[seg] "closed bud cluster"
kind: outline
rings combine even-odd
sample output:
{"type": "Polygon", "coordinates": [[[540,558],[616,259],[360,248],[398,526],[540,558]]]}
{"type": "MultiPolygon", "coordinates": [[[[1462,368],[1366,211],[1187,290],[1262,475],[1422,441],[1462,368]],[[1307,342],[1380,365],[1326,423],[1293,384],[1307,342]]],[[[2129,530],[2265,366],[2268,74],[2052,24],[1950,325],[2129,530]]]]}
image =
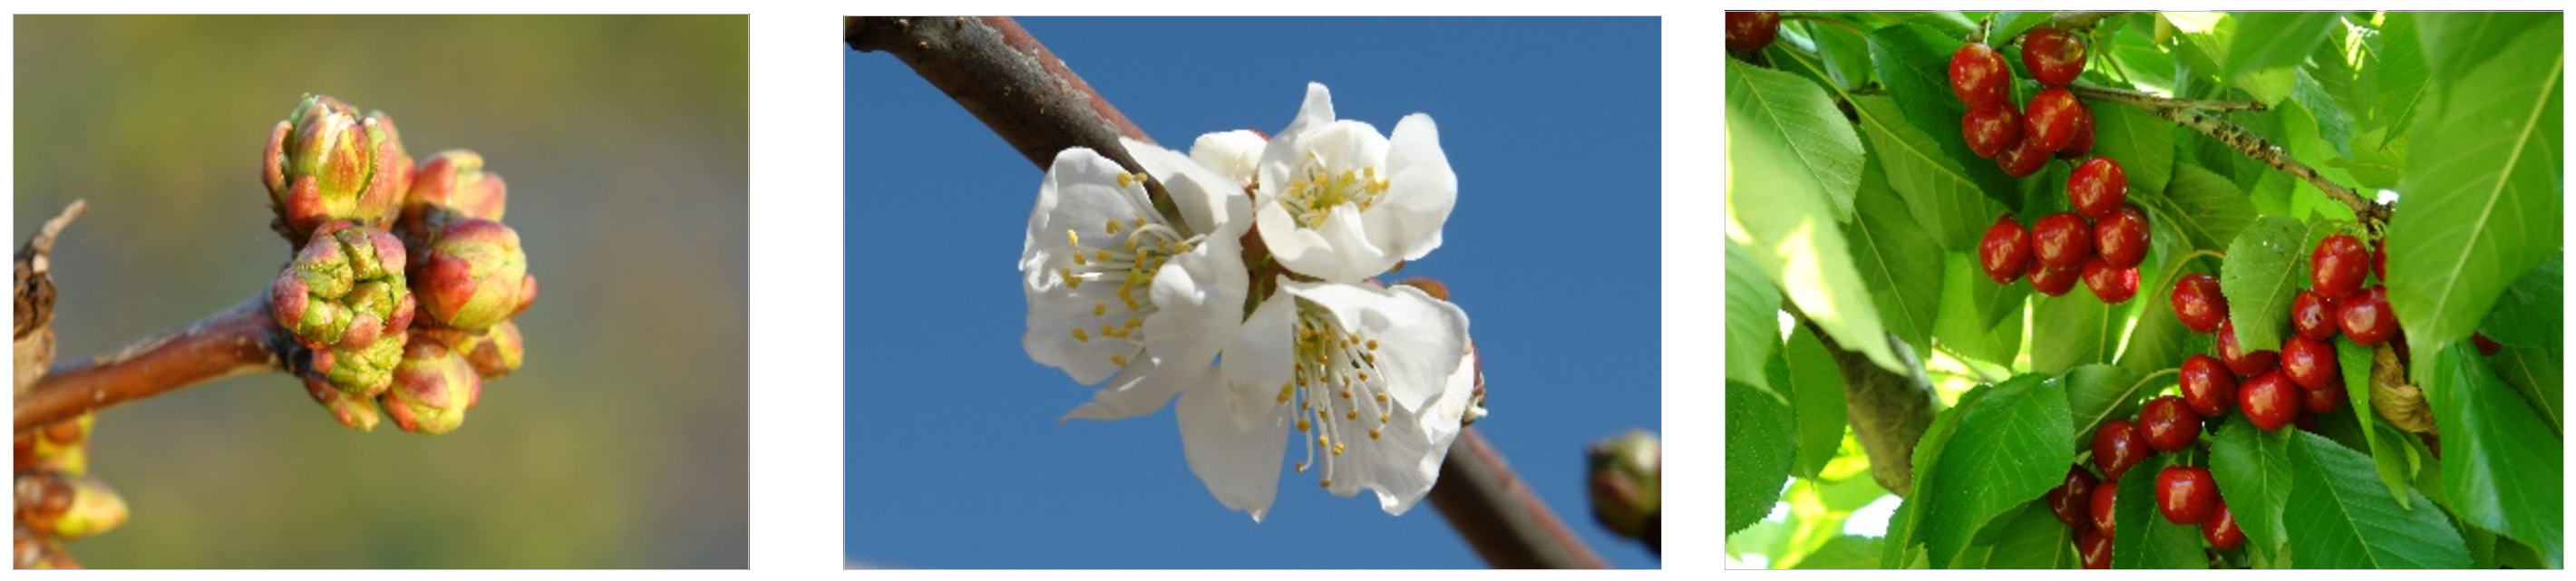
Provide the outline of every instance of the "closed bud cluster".
{"type": "Polygon", "coordinates": [[[506,186],[500,174],[483,172],[483,159],[471,150],[450,150],[438,154],[421,163],[413,177],[407,194],[402,199],[397,229],[410,240],[424,240],[451,221],[465,217],[496,221],[502,220],[506,205],[506,186]]]}
{"type": "Polygon", "coordinates": [[[524,355],[524,343],[515,322],[506,321],[479,332],[471,332],[454,329],[424,326],[413,331],[413,341],[435,340],[447,345],[454,351],[464,356],[479,376],[488,379],[502,377],[518,369],[522,363],[524,355]]]}
{"type": "Polygon", "coordinates": [[[534,281],[527,273],[526,259],[517,232],[499,222],[477,218],[463,218],[448,223],[433,235],[412,275],[428,317],[438,325],[477,332],[499,324],[524,309],[528,300],[533,300],[534,281]]]}
{"type": "Polygon", "coordinates": [[[309,367],[340,390],[362,398],[380,392],[389,381],[392,367],[398,359],[416,306],[404,275],[407,258],[402,244],[384,230],[343,221],[324,224],[271,285],[271,304],[278,323],[314,352],[309,367]]]}
{"type": "Polygon", "coordinates": [[[306,95],[286,120],[279,122],[273,129],[263,156],[262,176],[276,214],[275,228],[292,242],[302,245],[319,226],[339,219],[382,228],[390,222],[410,179],[411,163],[400,144],[391,119],[380,113],[361,116],[354,107],[328,96],[306,95]]]}
{"type": "Polygon", "coordinates": [[[438,340],[424,337],[407,345],[402,360],[393,372],[394,384],[378,400],[387,415],[403,430],[431,435],[445,434],[461,425],[465,412],[479,399],[480,377],[464,356],[438,340]]]}

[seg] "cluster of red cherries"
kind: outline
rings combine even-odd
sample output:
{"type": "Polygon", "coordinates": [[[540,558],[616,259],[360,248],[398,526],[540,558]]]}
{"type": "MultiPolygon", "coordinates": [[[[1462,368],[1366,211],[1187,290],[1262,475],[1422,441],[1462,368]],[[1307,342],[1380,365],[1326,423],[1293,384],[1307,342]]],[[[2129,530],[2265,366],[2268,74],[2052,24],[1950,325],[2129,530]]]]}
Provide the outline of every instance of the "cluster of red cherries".
{"type": "MultiPolygon", "coordinates": [[[[2080,163],[2068,178],[2067,193],[2074,210],[2045,216],[2027,230],[2006,213],[1984,233],[1979,250],[1980,264],[1990,279],[2004,285],[2028,275],[2034,289],[2047,296],[2062,296],[2080,279],[2095,296],[2107,303],[2124,303],[2136,294],[2139,266],[2145,258],[2149,237],[2146,214],[2126,203],[2127,183],[2124,171],[2117,161],[2097,156],[2080,163]]],[[[2086,49],[2082,37],[2059,29],[2041,28],[2022,35],[2020,43],[2024,63],[2045,88],[2032,98],[2025,117],[2006,98],[2011,77],[2003,58],[1983,43],[1968,43],[1952,56],[1949,72],[1952,90],[1970,109],[1963,119],[1963,135],[1974,153],[1995,159],[2008,174],[2021,178],[2036,172],[2051,155],[2069,159],[2083,158],[2093,144],[2092,116],[2064,87],[2084,69],[2086,49]]]]}
{"type": "Polygon", "coordinates": [[[1978,156],[1994,159],[2007,174],[2019,178],[2036,173],[2051,156],[2068,159],[2080,158],[2090,150],[2094,138],[2093,119],[2088,110],[2065,87],[2085,69],[2087,49],[2081,35],[2054,28],[2038,28],[2025,33],[2019,41],[2024,64],[2032,78],[2044,85],[2029,101],[2025,111],[2017,111],[2008,98],[2012,76],[2002,56],[1984,43],[1968,43],[1953,54],[1948,71],[1952,90],[1969,109],[1962,120],[1964,138],[1978,156]]]}

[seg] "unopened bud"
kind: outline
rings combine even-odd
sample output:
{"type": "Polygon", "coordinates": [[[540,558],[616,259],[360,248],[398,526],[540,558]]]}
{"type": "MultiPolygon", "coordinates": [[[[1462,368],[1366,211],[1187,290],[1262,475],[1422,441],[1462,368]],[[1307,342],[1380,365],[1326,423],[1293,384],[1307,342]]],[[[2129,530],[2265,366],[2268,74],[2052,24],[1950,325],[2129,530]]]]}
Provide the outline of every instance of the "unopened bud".
{"type": "Polygon", "coordinates": [[[317,374],[308,373],[301,376],[310,394],[340,425],[359,432],[369,432],[380,422],[380,414],[374,398],[346,393],[337,388],[327,379],[317,374]]]}
{"type": "Polygon", "coordinates": [[[27,451],[17,466],[18,471],[42,470],[59,472],[76,476],[86,473],[87,437],[95,422],[95,413],[89,413],[74,419],[59,421],[40,428],[25,438],[27,451]]]}
{"type": "Polygon", "coordinates": [[[72,485],[71,500],[68,508],[52,525],[54,535],[65,540],[77,539],[112,530],[126,521],[129,515],[129,508],[120,495],[94,476],[82,476],[70,479],[72,485]]]}
{"type": "Polygon", "coordinates": [[[1639,430],[1595,444],[1588,453],[1590,481],[1589,491],[1595,517],[1602,525],[1624,536],[1656,543],[1659,533],[1654,526],[1660,517],[1660,440],[1655,436],[1639,430]]]}
{"type": "Polygon", "coordinates": [[[514,321],[505,321],[481,332],[472,332],[446,328],[424,326],[413,330],[414,341],[419,341],[426,337],[448,345],[450,349],[463,355],[483,379],[492,379],[507,375],[520,367],[524,358],[524,342],[514,321]]]}
{"type": "Polygon", "coordinates": [[[402,201],[398,222],[405,235],[421,241],[453,219],[474,218],[497,221],[502,219],[506,204],[506,186],[500,175],[482,171],[483,159],[471,150],[450,150],[435,155],[423,162],[413,176],[411,186],[402,201]]]}
{"type": "Polygon", "coordinates": [[[527,274],[526,258],[515,230],[492,220],[465,218],[451,222],[437,232],[412,276],[422,309],[440,325],[477,332],[504,321],[524,308],[523,296],[532,298],[534,284],[527,274]]]}
{"type": "Polygon", "coordinates": [[[401,364],[395,368],[393,386],[378,399],[385,413],[401,428],[407,431],[431,435],[445,434],[461,425],[466,411],[479,399],[479,377],[469,362],[440,341],[425,338],[407,344],[401,364]]]}
{"type": "Polygon", "coordinates": [[[341,390],[358,397],[371,397],[389,384],[392,367],[400,358],[404,339],[417,307],[403,274],[408,259],[401,243],[382,229],[341,221],[323,225],[271,286],[272,311],[279,324],[315,352],[310,367],[341,390]]]}
{"type": "Polygon", "coordinates": [[[305,243],[313,230],[333,220],[350,220],[382,228],[392,217],[402,189],[408,183],[407,165],[390,119],[380,114],[363,118],[347,104],[327,96],[307,94],[287,119],[275,126],[263,157],[263,180],[270,193],[280,232],[295,243],[305,243]]]}

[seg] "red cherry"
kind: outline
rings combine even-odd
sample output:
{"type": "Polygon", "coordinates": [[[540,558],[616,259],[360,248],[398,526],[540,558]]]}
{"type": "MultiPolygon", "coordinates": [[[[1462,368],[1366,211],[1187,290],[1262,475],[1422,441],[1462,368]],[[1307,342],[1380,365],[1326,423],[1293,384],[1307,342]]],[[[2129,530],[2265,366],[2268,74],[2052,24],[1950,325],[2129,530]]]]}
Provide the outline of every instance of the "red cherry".
{"type": "Polygon", "coordinates": [[[2113,544],[2111,537],[2091,529],[2086,529],[2078,537],[2082,566],[2087,569],[2109,569],[2113,544]]]}
{"type": "Polygon", "coordinates": [[[2345,335],[2361,346],[2376,347],[2385,342],[2398,331],[2397,322],[2389,305],[2384,286],[2374,285],[2357,294],[2339,301],[2338,325],[2345,335]]]}
{"type": "Polygon", "coordinates": [[[2492,356],[2501,351],[2503,346],[2480,333],[2473,333],[2472,338],[2473,343],[2481,354],[2485,356],[2492,356]]]}
{"type": "Polygon", "coordinates": [[[2187,273],[2178,279],[2171,294],[2171,302],[2177,318],[2186,328],[2199,333],[2211,333],[2217,331],[2227,316],[2227,305],[2216,278],[2206,273],[2187,273]]]}
{"type": "Polygon", "coordinates": [[[2218,500],[2217,488],[2213,477],[2206,468],[2177,466],[2167,466],[2158,475],[2156,491],[2159,509],[2168,521],[2178,524],[2195,524],[2201,522],[2214,508],[2218,500]]]}
{"type": "Polygon", "coordinates": [[[2201,523],[2200,527],[2205,540],[2212,546],[2221,550],[2232,550],[2241,546],[2246,538],[2238,526],[2230,510],[2224,500],[2220,499],[2215,508],[2201,523]]]}
{"type": "Polygon", "coordinates": [[[2028,138],[2028,132],[2025,128],[2023,140],[2003,150],[1994,158],[2001,169],[2011,177],[2020,178],[2037,173],[2051,156],[2052,150],[2041,147],[2033,140],[2028,138]]]}
{"type": "Polygon", "coordinates": [[[2246,380],[2239,389],[2240,405],[2249,420],[2260,429],[2267,432],[2275,431],[2297,419],[2302,407],[2300,388],[2277,371],[2269,371],[2246,380]]]}
{"type": "Polygon", "coordinates": [[[2386,265],[2387,251],[2385,247],[2385,240],[2383,239],[2378,247],[2371,253],[2372,265],[2372,272],[2375,277],[2384,281],[2387,279],[2386,270],[2386,265]]]}
{"type": "Polygon", "coordinates": [[[2151,454],[2152,450],[2135,424],[2124,418],[2107,421],[2099,430],[2092,441],[2093,463],[2103,474],[2106,481],[2116,481],[2130,468],[2143,461],[2151,454]]]}
{"type": "Polygon", "coordinates": [[[1950,61],[1949,72],[1950,83],[1955,95],[1972,110],[1984,108],[2008,106],[2008,86],[2011,80],[2010,74],[2002,57],[1990,47],[1981,43],[1969,43],[1958,50],[1950,61]]]}
{"type": "Polygon", "coordinates": [[[2094,121],[2088,107],[2083,106],[2079,103],[2079,114],[2075,118],[2077,123],[2074,137],[2066,147],[2057,152],[2056,157],[2060,159],[2077,159],[2089,154],[2094,142],[2094,121]]]}
{"type": "Polygon", "coordinates": [[[2042,151],[2051,154],[2064,148],[2072,142],[2077,124],[2076,117],[2083,112],[2077,98],[2061,87],[2050,87],[2042,90],[2033,97],[2025,109],[2024,116],[2026,127],[2023,135],[2042,151]]]}
{"type": "Polygon", "coordinates": [[[2127,179],[2121,166],[2115,161],[2106,157],[2096,157],[2079,165],[2070,175],[2067,190],[2070,201],[2078,212],[2088,218],[2101,220],[2122,208],[2127,192],[2127,179]]]}
{"type": "Polygon", "coordinates": [[[2138,425],[2146,442],[2153,448],[2160,451],[2179,451],[2190,447],[2196,442],[2200,432],[2200,418],[2182,398],[2174,396],[2161,396],[2151,399],[2142,409],[2138,425]]]}
{"type": "Polygon", "coordinates": [[[2031,247],[2029,233],[2008,214],[2000,216],[1985,233],[1979,249],[1980,264],[1989,278],[2000,284],[2009,284],[2021,276],[2030,257],[2031,247]]]}
{"type": "Polygon", "coordinates": [[[2240,376],[2251,376],[2275,368],[2278,352],[2266,350],[2249,353],[2243,353],[2231,317],[2222,322],[2216,338],[2221,358],[2233,372],[2240,376]]]}
{"type": "Polygon", "coordinates": [[[2091,491],[2098,481],[2079,465],[2070,465],[2069,472],[2059,487],[2052,488],[2046,495],[2048,506],[2056,518],[2073,530],[2082,531],[2092,526],[2085,503],[2089,502],[2091,491]]]}
{"type": "MultiPolygon", "coordinates": [[[[2293,335],[2284,341],[2280,359],[2280,365],[2284,373],[2295,383],[2305,388],[2314,389],[2332,388],[2339,393],[2343,389],[2342,380],[2335,350],[2327,342],[2309,338],[2302,335],[2293,335]]],[[[2308,409],[2313,413],[2322,413],[2328,410],[2317,410],[2313,406],[2308,409]]]]}
{"type": "Polygon", "coordinates": [[[2122,207],[2101,218],[2094,226],[2095,247],[2099,255],[2115,268],[2132,269],[2142,264],[2148,250],[2150,233],[2145,215],[2132,207],[2122,207]]]}
{"type": "Polygon", "coordinates": [[[2046,296],[2052,297],[2063,296],[2078,282],[2081,272],[2080,267],[2058,268],[2039,266],[2039,261],[2033,260],[2030,264],[2039,271],[2030,275],[2034,290],[2046,296]]]}
{"type": "Polygon", "coordinates": [[[2370,263],[2367,249],[2355,238],[2346,234],[2334,234],[2321,241],[2312,254],[2312,288],[2324,297],[2341,299],[2361,289],[2366,268],[2370,263]]]}
{"type": "Polygon", "coordinates": [[[2008,105],[1986,108],[1972,109],[1963,116],[1962,122],[1965,141],[1979,157],[1993,158],[2008,148],[2018,145],[2023,133],[2023,123],[2018,112],[2008,105]]]}
{"type": "Polygon", "coordinates": [[[2349,396],[2342,386],[2321,387],[2313,388],[2302,386],[2299,389],[2302,410],[2308,415],[2325,414],[2342,410],[2349,403],[2349,396]]]}
{"type": "Polygon", "coordinates": [[[1756,52],[1769,45],[1776,39],[1779,19],[1777,12],[1767,11],[1727,11],[1725,15],[1725,34],[1728,50],[1740,53],[1756,52]]]}
{"type": "Polygon", "coordinates": [[[2070,268],[2078,266],[2087,257],[2093,255],[2093,236],[2090,225],[2079,215],[2073,212],[2062,212],[2043,217],[2035,224],[2033,230],[2034,254],[2043,266],[2058,268],[2070,268]]]}
{"type": "Polygon", "coordinates": [[[2118,487],[2114,478],[2093,489],[2089,503],[2090,515],[2093,521],[2093,531],[2107,538],[2114,538],[2116,534],[2114,512],[2118,487]]]}
{"type": "Polygon", "coordinates": [[[2292,306],[2291,316],[2294,329],[2299,336],[2322,341],[2332,338],[2337,331],[2337,323],[2335,319],[2336,305],[2335,301],[2311,290],[2300,290],[2295,297],[2292,306]]]}
{"type": "Polygon", "coordinates": [[[2099,256],[2087,257],[2080,267],[2082,279],[2097,298],[2108,304],[2124,303],[2136,294],[2138,283],[2138,273],[2136,268],[2117,268],[2110,265],[2108,261],[2099,256]]]}
{"type": "Polygon", "coordinates": [[[2196,354],[2186,359],[2179,370],[2179,382],[2184,401],[2188,404],[2194,413],[2202,417],[2219,417],[2234,409],[2236,404],[2237,378],[2220,360],[2206,355],[2196,354]]]}
{"type": "Polygon", "coordinates": [[[2082,37],[2060,29],[2043,28],[2030,30],[2020,40],[2023,62],[2033,78],[2048,86],[2061,87],[2071,82],[2082,72],[2086,65],[2087,47],[2082,37]]]}

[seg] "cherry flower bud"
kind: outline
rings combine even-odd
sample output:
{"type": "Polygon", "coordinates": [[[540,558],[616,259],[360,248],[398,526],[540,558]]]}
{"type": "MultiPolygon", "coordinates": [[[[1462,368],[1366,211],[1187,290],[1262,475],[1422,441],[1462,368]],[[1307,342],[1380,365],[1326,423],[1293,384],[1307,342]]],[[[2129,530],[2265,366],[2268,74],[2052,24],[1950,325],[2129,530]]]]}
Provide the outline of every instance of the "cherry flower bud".
{"type": "Polygon", "coordinates": [[[534,283],[526,273],[526,258],[515,231],[496,221],[464,217],[447,224],[436,233],[411,276],[421,305],[432,321],[444,326],[471,331],[485,330],[524,309],[525,298],[533,298],[534,283]]]}
{"type": "Polygon", "coordinates": [[[413,176],[409,191],[402,199],[398,222],[400,231],[411,240],[424,240],[450,221],[460,218],[477,218],[495,221],[502,220],[506,203],[506,187],[500,175],[482,172],[483,159],[471,150],[450,150],[438,154],[424,161],[413,176]]]}
{"type": "Polygon", "coordinates": [[[68,509],[51,523],[52,531],[56,537],[66,540],[77,539],[108,531],[124,523],[129,515],[128,506],[122,498],[102,481],[93,476],[78,476],[69,479],[70,489],[68,509]]]}
{"type": "Polygon", "coordinates": [[[393,386],[378,399],[387,415],[403,430],[430,435],[445,434],[461,425],[467,409],[474,405],[479,397],[480,378],[466,358],[435,339],[424,338],[407,344],[401,363],[395,369],[393,386]]]}
{"type": "Polygon", "coordinates": [[[1591,502],[1596,520],[1621,535],[1644,540],[1651,546],[1659,543],[1660,489],[1660,440],[1656,437],[1641,431],[1634,431],[1608,441],[1596,443],[1588,453],[1591,502]]]}
{"type": "Polygon", "coordinates": [[[25,450],[16,463],[16,470],[21,472],[34,470],[53,471],[76,476],[86,473],[87,437],[95,423],[95,413],[89,413],[78,417],[49,424],[22,437],[25,450]]]}
{"type": "Polygon", "coordinates": [[[448,328],[424,327],[413,330],[414,341],[427,339],[439,341],[464,356],[482,378],[491,379],[507,375],[520,367],[524,357],[524,343],[515,322],[505,321],[481,332],[471,332],[448,328]]]}
{"type": "Polygon", "coordinates": [[[278,231],[292,242],[303,243],[320,225],[337,220],[352,220],[366,225],[382,227],[392,218],[402,192],[409,180],[409,166],[389,117],[379,114],[361,117],[353,107],[328,96],[307,94],[286,120],[275,126],[264,153],[262,179],[270,193],[278,231]]]}
{"type": "Polygon", "coordinates": [[[310,373],[301,375],[310,396],[331,414],[336,422],[354,431],[369,432],[380,422],[380,414],[374,398],[346,393],[338,389],[325,377],[310,373]]]}
{"type": "Polygon", "coordinates": [[[398,360],[416,305],[405,280],[406,253],[401,243],[384,230],[341,221],[324,224],[273,283],[271,290],[272,311],[278,323],[314,352],[310,368],[350,395],[369,398],[390,382],[391,369],[398,360]]]}

